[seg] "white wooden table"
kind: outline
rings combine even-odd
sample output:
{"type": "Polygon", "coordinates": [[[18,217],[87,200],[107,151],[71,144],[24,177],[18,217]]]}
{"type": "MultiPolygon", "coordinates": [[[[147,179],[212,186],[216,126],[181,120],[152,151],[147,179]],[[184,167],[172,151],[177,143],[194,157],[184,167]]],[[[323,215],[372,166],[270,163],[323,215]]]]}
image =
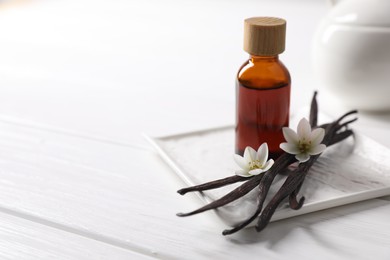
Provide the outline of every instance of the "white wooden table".
{"type": "MultiPolygon", "coordinates": [[[[63,0],[51,1],[4,1],[0,2],[0,259],[277,259],[390,259],[390,197],[376,199],[272,223],[260,235],[250,228],[230,237],[222,237],[221,232],[225,227],[212,212],[188,218],[177,218],[174,213],[194,209],[202,204],[194,195],[179,196],[175,191],[184,185],[143,139],[141,133],[158,136],[234,124],[234,76],[239,66],[248,57],[242,50],[242,31],[243,19],[250,16],[267,15],[284,17],[288,20],[287,52],[280,57],[290,69],[293,78],[292,111],[307,105],[315,88],[320,85],[311,73],[310,58],[310,44],[316,27],[329,8],[325,2],[319,0],[237,1],[176,0],[118,1],[63,0]]],[[[390,148],[390,114],[362,114],[355,128],[390,148]]],[[[330,100],[320,94],[320,107],[330,114],[341,114],[330,100]]]]}

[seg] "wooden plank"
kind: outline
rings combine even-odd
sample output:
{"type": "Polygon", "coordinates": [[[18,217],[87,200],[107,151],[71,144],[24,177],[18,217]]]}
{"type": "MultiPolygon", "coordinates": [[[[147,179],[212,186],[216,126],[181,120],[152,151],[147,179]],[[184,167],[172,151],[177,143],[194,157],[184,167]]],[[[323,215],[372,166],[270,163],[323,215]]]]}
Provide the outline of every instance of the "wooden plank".
{"type": "Polygon", "coordinates": [[[82,259],[89,259],[93,260],[100,259],[151,259],[151,258],[137,253],[94,240],[43,225],[21,218],[15,217],[11,215],[0,212],[0,259],[23,259],[27,260],[32,259],[73,259],[77,260],[82,259]]]}
{"type": "Polygon", "coordinates": [[[385,259],[389,257],[390,240],[388,216],[390,212],[390,204],[383,200],[373,200],[274,223],[263,233],[259,235],[251,230],[226,238],[219,233],[225,228],[211,212],[185,219],[176,217],[175,213],[192,209],[200,205],[194,196],[182,197],[174,192],[183,185],[155,153],[114,144],[10,124],[0,123],[0,204],[3,210],[15,215],[118,247],[154,257],[173,259],[235,259],[240,257],[249,258],[255,256],[269,258],[282,258],[294,254],[301,257],[308,255],[313,256],[320,252],[326,258],[361,258],[369,254],[376,259],[385,259]]]}

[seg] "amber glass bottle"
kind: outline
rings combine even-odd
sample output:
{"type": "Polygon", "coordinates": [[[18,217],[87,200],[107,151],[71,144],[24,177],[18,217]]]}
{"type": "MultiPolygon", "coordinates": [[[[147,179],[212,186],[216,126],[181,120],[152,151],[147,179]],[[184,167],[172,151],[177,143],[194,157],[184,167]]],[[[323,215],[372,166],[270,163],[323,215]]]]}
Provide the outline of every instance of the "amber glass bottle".
{"type": "Polygon", "coordinates": [[[290,89],[291,85],[291,81],[289,73],[287,69],[279,59],[278,55],[284,51],[285,45],[285,37],[286,23],[283,19],[268,17],[257,17],[245,19],[244,36],[244,50],[250,54],[249,60],[244,63],[238,72],[236,84],[236,153],[242,154],[246,146],[250,146],[256,150],[263,142],[267,142],[270,153],[270,157],[276,159],[282,152],[279,147],[280,143],[284,142],[282,128],[289,125],[290,89]]]}

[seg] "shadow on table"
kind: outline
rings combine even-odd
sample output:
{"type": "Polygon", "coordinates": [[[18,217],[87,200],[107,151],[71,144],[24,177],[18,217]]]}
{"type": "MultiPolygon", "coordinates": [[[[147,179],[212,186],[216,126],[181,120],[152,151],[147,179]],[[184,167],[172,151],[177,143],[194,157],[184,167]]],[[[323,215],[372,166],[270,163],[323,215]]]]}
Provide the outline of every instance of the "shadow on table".
{"type": "Polygon", "coordinates": [[[227,237],[227,240],[235,244],[264,244],[267,248],[271,249],[279,243],[287,242],[283,240],[292,241],[292,236],[295,236],[297,232],[303,233],[307,236],[310,236],[313,241],[322,245],[330,249],[332,248],[340,250],[340,246],[334,241],[328,239],[324,236],[321,236],[321,231],[328,230],[327,235],[339,236],[336,225],[342,225],[343,221],[339,219],[347,218],[350,216],[371,211],[382,206],[387,205],[389,202],[385,200],[373,199],[375,200],[364,201],[317,212],[299,216],[270,223],[266,228],[266,229],[259,233],[253,228],[244,229],[237,233],[227,237]],[[333,221],[335,229],[329,229],[329,228],[333,221]],[[323,227],[321,223],[324,223],[323,227]]]}
{"type": "Polygon", "coordinates": [[[359,111],[359,113],[365,116],[369,116],[375,119],[376,120],[385,122],[384,121],[390,122],[390,110],[388,111],[359,111]]]}

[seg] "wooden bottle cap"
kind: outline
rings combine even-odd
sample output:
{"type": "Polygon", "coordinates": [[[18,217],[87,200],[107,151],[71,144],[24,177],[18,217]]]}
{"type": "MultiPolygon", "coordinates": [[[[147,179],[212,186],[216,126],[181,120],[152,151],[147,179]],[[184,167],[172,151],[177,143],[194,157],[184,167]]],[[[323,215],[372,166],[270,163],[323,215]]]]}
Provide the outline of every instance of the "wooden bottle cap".
{"type": "Polygon", "coordinates": [[[253,17],[245,20],[244,25],[244,50],[252,55],[263,56],[273,56],[282,53],[285,49],[286,22],[284,19],[272,17],[253,17]]]}

